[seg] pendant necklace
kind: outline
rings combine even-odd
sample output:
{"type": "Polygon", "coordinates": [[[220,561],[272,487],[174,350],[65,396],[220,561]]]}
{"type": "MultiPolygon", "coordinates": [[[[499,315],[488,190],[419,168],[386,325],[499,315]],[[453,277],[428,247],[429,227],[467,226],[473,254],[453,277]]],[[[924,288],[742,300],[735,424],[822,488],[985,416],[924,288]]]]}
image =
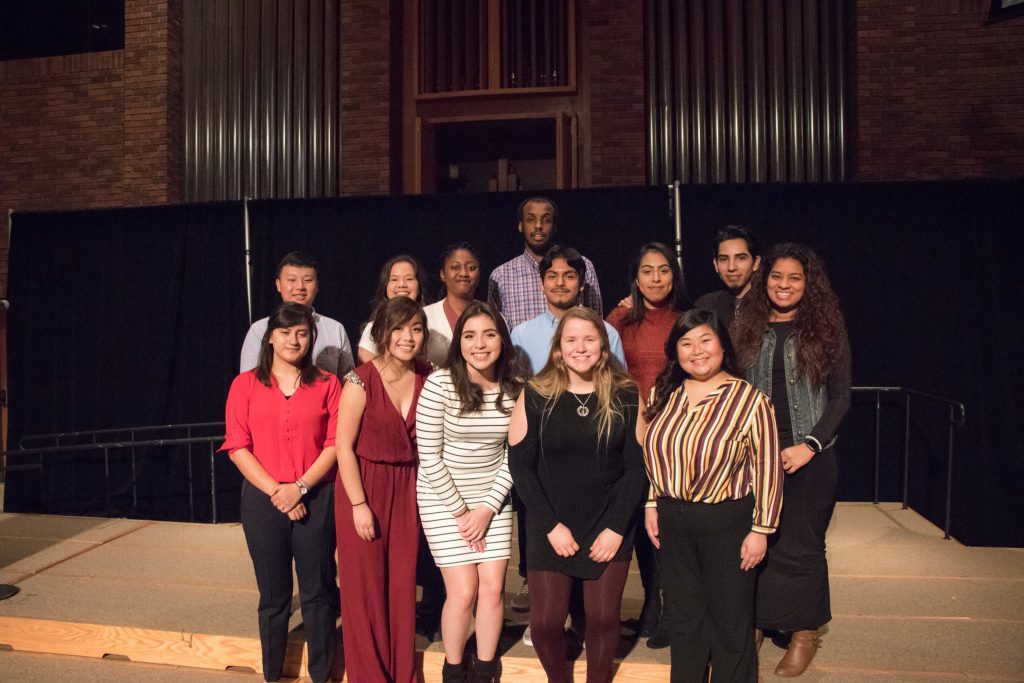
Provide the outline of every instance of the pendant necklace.
{"type": "Polygon", "coordinates": [[[590,398],[593,394],[588,394],[586,401],[580,401],[579,397],[575,392],[569,391],[574,397],[579,404],[576,410],[577,414],[581,417],[587,417],[590,411],[587,405],[590,398]]]}

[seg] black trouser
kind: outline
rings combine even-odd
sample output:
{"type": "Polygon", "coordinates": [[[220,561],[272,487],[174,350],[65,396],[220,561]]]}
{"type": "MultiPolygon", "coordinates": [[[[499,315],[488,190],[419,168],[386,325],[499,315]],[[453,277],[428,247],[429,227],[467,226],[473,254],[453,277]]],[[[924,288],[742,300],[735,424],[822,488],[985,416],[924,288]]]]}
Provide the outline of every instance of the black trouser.
{"type": "Polygon", "coordinates": [[[658,555],[658,551],[653,545],[646,531],[645,520],[645,507],[640,507],[635,515],[634,523],[636,529],[634,545],[638,568],[645,596],[656,595],[660,594],[660,565],[658,555]]]}
{"type": "Polygon", "coordinates": [[[742,499],[715,504],[691,503],[668,498],[658,499],[662,585],[666,602],[665,621],[670,633],[673,682],[702,682],[709,657],[712,664],[715,681],[753,682],[758,677],[753,625],[755,572],[740,569],[740,551],[744,539],[751,529],[753,497],[749,495],[742,499]]]}
{"type": "Polygon", "coordinates": [[[292,560],[294,556],[304,629],[308,648],[308,667],[310,676],[314,682],[327,681],[337,646],[336,625],[340,607],[335,559],[336,543],[332,481],[316,486],[303,500],[309,514],[296,523],[274,507],[267,495],[245,480],[241,494],[241,519],[260,594],[258,614],[265,680],[274,681],[281,677],[285,657],[292,593],[292,560]]]}

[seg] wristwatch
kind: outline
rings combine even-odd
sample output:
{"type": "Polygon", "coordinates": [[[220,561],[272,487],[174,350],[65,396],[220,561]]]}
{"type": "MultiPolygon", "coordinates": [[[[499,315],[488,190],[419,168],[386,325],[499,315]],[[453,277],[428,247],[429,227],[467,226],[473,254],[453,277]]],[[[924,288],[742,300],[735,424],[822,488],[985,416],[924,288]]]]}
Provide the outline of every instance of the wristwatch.
{"type": "Polygon", "coordinates": [[[303,496],[307,495],[309,492],[309,488],[301,479],[297,479],[294,483],[298,488],[303,496]]]}
{"type": "Polygon", "coordinates": [[[820,442],[816,438],[812,437],[807,437],[803,443],[809,447],[813,453],[817,454],[821,453],[823,449],[820,442]]]}

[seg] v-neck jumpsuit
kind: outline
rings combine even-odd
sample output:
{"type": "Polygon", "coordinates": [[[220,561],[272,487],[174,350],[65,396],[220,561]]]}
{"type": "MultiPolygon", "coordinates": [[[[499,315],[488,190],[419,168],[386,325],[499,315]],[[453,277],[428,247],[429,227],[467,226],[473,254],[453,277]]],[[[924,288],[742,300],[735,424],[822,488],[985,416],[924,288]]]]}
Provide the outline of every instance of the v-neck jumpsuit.
{"type": "Polygon", "coordinates": [[[358,537],[354,528],[352,506],[339,477],[336,481],[336,521],[345,669],[348,680],[370,683],[410,683],[416,680],[415,645],[416,563],[419,533],[416,498],[417,454],[415,436],[416,402],[430,368],[417,366],[413,402],[404,420],[389,398],[379,373],[372,363],[366,363],[346,375],[346,384],[361,385],[366,393],[366,403],[355,448],[367,502],[377,522],[377,537],[370,543],[358,537]]]}

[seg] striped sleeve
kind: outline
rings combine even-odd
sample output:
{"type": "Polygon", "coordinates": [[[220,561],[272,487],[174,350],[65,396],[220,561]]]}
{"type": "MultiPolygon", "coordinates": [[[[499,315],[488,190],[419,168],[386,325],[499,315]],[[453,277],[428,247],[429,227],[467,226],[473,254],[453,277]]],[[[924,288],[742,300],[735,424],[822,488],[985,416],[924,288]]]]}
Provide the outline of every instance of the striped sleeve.
{"type": "Polygon", "coordinates": [[[447,394],[439,377],[441,373],[435,372],[425,382],[417,403],[416,414],[416,433],[420,468],[439,500],[453,516],[458,516],[468,511],[468,507],[460,494],[442,457],[444,442],[444,423],[447,394]]]}
{"type": "Polygon", "coordinates": [[[751,439],[753,474],[753,490],[755,501],[752,530],[760,533],[771,534],[777,530],[783,501],[783,472],[774,410],[769,400],[759,393],[755,406],[751,432],[751,439]]]}
{"type": "Polygon", "coordinates": [[[482,502],[495,512],[495,514],[499,513],[510,492],[512,485],[512,481],[508,461],[508,447],[507,442],[502,446],[503,455],[501,464],[495,475],[495,479],[493,484],[482,502]]]}

